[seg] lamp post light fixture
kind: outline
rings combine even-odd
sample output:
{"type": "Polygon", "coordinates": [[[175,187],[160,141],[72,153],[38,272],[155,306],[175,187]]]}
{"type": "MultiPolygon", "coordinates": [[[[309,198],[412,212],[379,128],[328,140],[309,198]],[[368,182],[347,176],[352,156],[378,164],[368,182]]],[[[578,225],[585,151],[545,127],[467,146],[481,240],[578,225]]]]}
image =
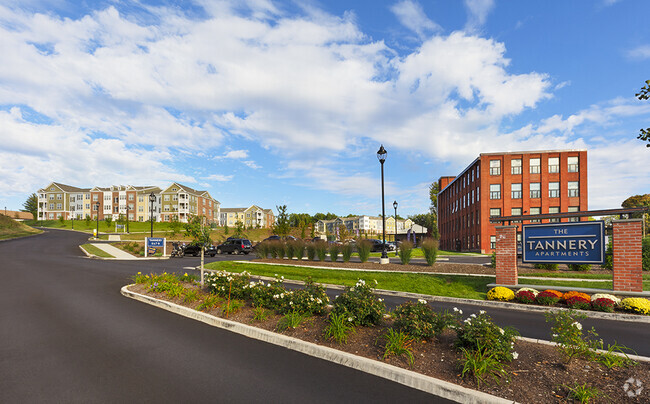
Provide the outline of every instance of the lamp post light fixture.
{"type": "Polygon", "coordinates": [[[396,249],[395,254],[396,258],[398,256],[397,239],[398,230],[397,229],[397,210],[398,204],[395,200],[393,203],[393,205],[395,212],[395,241],[395,247],[396,249]]]}
{"type": "Polygon", "coordinates": [[[73,230],[74,228],[74,215],[72,215],[71,218],[71,224],[73,230]]]}
{"type": "Polygon", "coordinates": [[[96,216],[96,224],[97,222],[96,231],[96,237],[99,238],[99,211],[100,205],[99,200],[95,205],[97,213],[96,216]]]}
{"type": "Polygon", "coordinates": [[[129,207],[127,203],[126,208],[126,232],[128,235],[129,231],[129,207]]]}
{"type": "Polygon", "coordinates": [[[150,206],[150,216],[151,228],[150,237],[154,238],[153,237],[153,205],[156,200],[156,197],[153,190],[149,196],[150,206]]]}
{"type": "Polygon", "coordinates": [[[386,158],[387,152],[384,148],[382,143],[377,153],[377,157],[380,163],[381,167],[381,183],[382,216],[382,228],[383,238],[382,253],[380,263],[385,264],[389,263],[389,262],[386,250],[386,240],[385,223],[384,188],[384,163],[386,158]]]}

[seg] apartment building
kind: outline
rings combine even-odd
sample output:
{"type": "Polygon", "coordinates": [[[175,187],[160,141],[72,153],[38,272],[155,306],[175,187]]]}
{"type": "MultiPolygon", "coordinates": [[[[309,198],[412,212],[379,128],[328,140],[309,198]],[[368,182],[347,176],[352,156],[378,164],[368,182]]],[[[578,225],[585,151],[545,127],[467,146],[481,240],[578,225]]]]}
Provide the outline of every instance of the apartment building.
{"type": "Polygon", "coordinates": [[[173,183],[168,187],[161,191],[161,221],[171,221],[176,217],[180,222],[187,223],[192,216],[203,216],[208,224],[218,222],[220,211],[220,203],[216,200],[206,191],[198,191],[184,185],[177,183],[173,183]]]}
{"type": "MultiPolygon", "coordinates": [[[[503,153],[483,153],[455,177],[444,176],[439,179],[440,189],[438,196],[438,223],[440,235],[440,248],[448,250],[473,251],[491,253],[496,247],[496,236],[495,225],[488,219],[493,216],[527,215],[584,211],[588,209],[587,172],[587,150],[547,150],[542,151],[507,152],[503,153]]],[[[579,218],[569,218],[562,221],[577,221],[579,218]]],[[[512,223],[521,227],[522,223],[512,223]]]]}
{"type": "Polygon", "coordinates": [[[79,219],[85,218],[86,212],[90,212],[90,188],[79,188],[63,184],[52,182],[47,186],[37,191],[38,199],[38,220],[55,220],[62,216],[64,219],[68,220],[72,218],[79,219]]]}
{"type": "Polygon", "coordinates": [[[223,208],[220,210],[219,221],[220,226],[227,226],[232,227],[236,226],[237,222],[241,222],[246,228],[271,228],[275,223],[275,217],[272,209],[264,209],[256,205],[252,205],[247,208],[223,208]]]}
{"type": "MultiPolygon", "coordinates": [[[[378,236],[383,234],[383,223],[381,217],[362,215],[364,216],[341,217],[331,220],[320,220],[316,222],[316,230],[321,234],[328,234],[335,235],[340,226],[345,226],[353,236],[370,235],[378,236]]],[[[427,234],[427,229],[414,223],[411,219],[402,220],[398,218],[397,223],[394,217],[386,217],[386,232],[387,240],[393,240],[397,229],[398,238],[410,231],[419,234],[427,234]]]]}

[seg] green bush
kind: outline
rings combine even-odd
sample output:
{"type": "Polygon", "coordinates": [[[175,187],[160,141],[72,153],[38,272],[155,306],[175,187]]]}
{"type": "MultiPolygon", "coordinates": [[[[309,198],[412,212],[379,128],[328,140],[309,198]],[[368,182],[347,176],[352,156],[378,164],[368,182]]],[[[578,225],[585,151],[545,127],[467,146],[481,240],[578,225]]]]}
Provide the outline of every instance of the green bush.
{"type": "Polygon", "coordinates": [[[557,312],[550,312],[545,314],[547,322],[552,323],[551,331],[552,337],[552,341],[556,343],[556,349],[562,353],[566,360],[567,365],[573,358],[580,357],[588,359],[594,358],[596,353],[596,349],[600,348],[602,344],[598,339],[598,335],[592,327],[585,336],[581,322],[580,321],[586,319],[586,315],[576,313],[571,310],[567,311],[563,311],[557,312]]]}
{"type": "Polygon", "coordinates": [[[237,274],[233,274],[223,271],[208,273],[205,276],[205,282],[208,286],[208,291],[222,297],[227,297],[229,296],[234,299],[244,299],[248,297],[248,289],[250,282],[250,275],[247,271],[237,274]]]}
{"type": "Polygon", "coordinates": [[[496,251],[493,251],[491,255],[491,260],[490,267],[492,268],[496,268],[496,251]]]}
{"type": "Polygon", "coordinates": [[[328,324],[325,328],[324,333],[325,338],[329,339],[333,339],[339,343],[339,344],[343,344],[347,343],[348,337],[351,332],[354,332],[354,328],[345,313],[333,314],[335,313],[331,313],[328,317],[328,324]]]}
{"type": "Polygon", "coordinates": [[[456,344],[458,348],[463,348],[475,351],[482,351],[489,355],[493,354],[495,359],[499,361],[510,361],[518,356],[512,350],[515,339],[519,334],[515,329],[507,327],[501,328],[495,324],[489,316],[485,312],[481,310],[478,315],[473,314],[461,323],[460,327],[456,329],[458,337],[456,344]]]}
{"type": "Polygon", "coordinates": [[[434,265],[438,254],[439,245],[437,240],[430,238],[426,238],[421,244],[421,248],[427,263],[430,266],[434,265]]]}
{"type": "Polygon", "coordinates": [[[344,243],[341,249],[342,256],[343,262],[349,262],[352,254],[353,252],[353,245],[350,243],[344,243]]]}
{"type": "Polygon", "coordinates": [[[303,257],[305,252],[305,245],[304,241],[300,240],[296,240],[292,242],[294,246],[294,252],[296,257],[301,261],[303,257]]]}
{"type": "MultiPolygon", "coordinates": [[[[458,324],[458,316],[447,313],[437,313],[428,305],[426,301],[421,299],[416,302],[409,301],[397,307],[392,315],[395,318],[394,327],[399,331],[405,332],[412,337],[422,340],[430,340],[445,329],[458,324]]],[[[457,314],[460,311],[456,310],[457,314]]]]}
{"type": "Polygon", "coordinates": [[[272,282],[265,283],[262,281],[248,285],[248,295],[255,307],[262,307],[268,309],[275,310],[279,309],[281,303],[278,299],[279,296],[283,294],[286,290],[284,287],[282,278],[277,278],[272,282]]]}
{"type": "Polygon", "coordinates": [[[345,288],[344,292],[335,299],[332,313],[337,314],[344,314],[352,324],[357,325],[370,326],[380,324],[384,313],[387,311],[382,299],[375,296],[370,287],[363,280],[359,280],[354,286],[345,288]]]}
{"type": "Polygon", "coordinates": [[[372,245],[370,241],[363,239],[365,240],[359,240],[357,243],[357,251],[359,256],[362,263],[367,262],[368,259],[370,255],[370,251],[372,247],[372,245]]]}
{"type": "Polygon", "coordinates": [[[569,270],[574,271],[589,271],[591,268],[591,264],[569,264],[568,266],[569,270]]]}
{"type": "Polygon", "coordinates": [[[315,260],[316,254],[316,248],[313,242],[311,242],[306,245],[306,253],[308,260],[313,261],[315,260]]]}
{"type": "Polygon", "coordinates": [[[612,237],[610,237],[610,239],[606,249],[605,257],[604,262],[601,266],[603,269],[612,270],[613,270],[613,254],[612,237]]]}
{"type": "Polygon", "coordinates": [[[321,261],[325,261],[326,256],[328,248],[328,243],[324,241],[318,241],[314,243],[314,245],[318,259],[321,261]]]}
{"type": "Polygon", "coordinates": [[[265,241],[264,241],[260,243],[255,247],[255,252],[258,257],[264,259],[268,257],[270,250],[269,242],[265,241]]]}
{"type": "Polygon", "coordinates": [[[541,263],[535,263],[534,266],[535,269],[550,270],[554,271],[558,270],[558,264],[554,263],[545,263],[547,264],[541,263]]]}
{"type": "Polygon", "coordinates": [[[642,267],[644,271],[650,271],[650,236],[646,236],[642,241],[642,267]]]}
{"type": "Polygon", "coordinates": [[[412,254],[413,249],[413,245],[414,244],[409,241],[403,241],[399,246],[398,250],[398,254],[400,258],[401,263],[404,265],[408,265],[410,262],[412,254]]]}
{"type": "Polygon", "coordinates": [[[334,243],[331,243],[329,247],[330,258],[332,262],[338,261],[337,260],[340,249],[340,247],[338,244],[334,243]]]}
{"type": "Polygon", "coordinates": [[[290,260],[292,260],[296,254],[295,249],[295,245],[293,241],[294,240],[290,240],[286,242],[285,247],[286,257],[290,260]]]}
{"type": "Polygon", "coordinates": [[[269,242],[269,246],[271,257],[275,259],[283,259],[285,255],[285,244],[283,241],[279,240],[273,240],[269,242]]]}

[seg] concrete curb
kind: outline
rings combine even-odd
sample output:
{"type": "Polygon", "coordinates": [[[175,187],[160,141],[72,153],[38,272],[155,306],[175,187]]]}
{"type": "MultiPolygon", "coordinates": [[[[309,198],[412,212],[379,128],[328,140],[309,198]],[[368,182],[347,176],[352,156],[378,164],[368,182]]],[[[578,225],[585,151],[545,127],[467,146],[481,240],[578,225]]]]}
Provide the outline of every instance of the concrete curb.
{"type": "MultiPolygon", "coordinates": [[[[376,293],[384,295],[416,299],[423,299],[429,301],[435,301],[486,307],[499,308],[527,312],[536,312],[540,313],[553,312],[557,312],[569,310],[561,307],[552,307],[528,305],[520,303],[512,303],[508,302],[484,300],[485,301],[460,298],[437,296],[416,293],[377,289],[374,289],[376,293]]],[[[585,315],[589,318],[640,323],[650,323],[650,316],[645,316],[632,314],[599,312],[580,310],[572,310],[585,315]]],[[[338,285],[328,284],[320,283],[328,289],[334,289],[343,290],[344,286],[338,285]]],[[[256,275],[251,276],[262,280],[271,281],[276,278],[256,275]]],[[[300,285],[304,285],[304,282],[284,279],[284,283],[288,283],[300,285]]],[[[592,293],[613,293],[606,290],[597,290],[592,293]]],[[[269,263],[258,263],[255,264],[274,265],[280,265],[269,263]]],[[[247,261],[232,261],[239,263],[251,263],[247,261]]],[[[205,269],[206,271],[215,272],[214,270],[205,269]]],[[[531,287],[539,287],[539,285],[532,285],[531,287]]],[[[518,285],[518,287],[524,287],[524,285],[518,285]]],[[[576,290],[576,288],[572,288],[569,290],[576,290]]]]}
{"type": "MultiPolygon", "coordinates": [[[[525,337],[515,337],[519,340],[526,342],[535,343],[552,346],[557,346],[558,344],[554,342],[550,341],[531,338],[525,337]]],[[[612,352],[612,354],[618,356],[622,357],[626,357],[630,359],[635,361],[650,362],[650,357],[641,356],[637,355],[629,355],[619,352],[612,352]]],[[[596,352],[601,353],[607,353],[607,350],[598,349],[596,352]]]]}
{"type": "Polygon", "coordinates": [[[171,312],[195,320],[251,338],[276,345],[358,370],[389,380],[444,398],[461,403],[475,404],[504,403],[514,403],[508,400],[470,389],[404,369],[398,367],[315,344],[232,321],[210,315],[169,302],[164,301],[130,291],[126,285],[121,290],[121,295],[171,312]]]}

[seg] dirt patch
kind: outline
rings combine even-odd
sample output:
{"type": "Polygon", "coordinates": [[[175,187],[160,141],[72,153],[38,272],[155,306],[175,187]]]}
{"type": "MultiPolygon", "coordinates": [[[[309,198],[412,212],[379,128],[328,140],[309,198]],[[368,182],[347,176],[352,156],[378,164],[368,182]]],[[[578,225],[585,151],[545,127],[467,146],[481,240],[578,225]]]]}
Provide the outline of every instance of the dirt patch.
{"type": "MultiPolygon", "coordinates": [[[[325,317],[316,316],[305,319],[297,328],[281,332],[285,335],[415,371],[432,377],[522,403],[570,403],[567,386],[587,384],[600,390],[603,396],[589,402],[596,403],[623,402],[628,403],[650,403],[650,363],[642,362],[630,368],[609,369],[598,363],[580,359],[572,361],[567,367],[556,349],[550,346],[521,341],[516,341],[514,349],[519,357],[507,366],[509,380],[503,380],[499,383],[482,384],[478,386],[473,378],[461,376],[459,367],[460,353],[454,346],[456,336],[453,331],[445,331],[433,341],[413,341],[411,347],[415,360],[412,367],[405,357],[390,357],[384,360],[384,334],[392,325],[392,320],[387,319],[378,327],[359,327],[350,335],[347,344],[339,344],[324,337],[324,331],[327,324],[325,317]],[[637,395],[629,396],[637,387],[627,382],[630,378],[638,380],[646,386],[637,395]]],[[[254,321],[254,309],[248,304],[226,318],[235,321],[278,333],[277,325],[282,316],[272,313],[263,321],[254,321]]],[[[194,309],[199,305],[200,301],[184,304],[181,298],[168,299],[164,293],[150,293],[141,285],[132,285],[129,290],[179,304],[194,309]]],[[[218,306],[206,312],[223,318],[221,310],[218,306]]],[[[196,289],[196,285],[186,285],[196,289]]]]}

